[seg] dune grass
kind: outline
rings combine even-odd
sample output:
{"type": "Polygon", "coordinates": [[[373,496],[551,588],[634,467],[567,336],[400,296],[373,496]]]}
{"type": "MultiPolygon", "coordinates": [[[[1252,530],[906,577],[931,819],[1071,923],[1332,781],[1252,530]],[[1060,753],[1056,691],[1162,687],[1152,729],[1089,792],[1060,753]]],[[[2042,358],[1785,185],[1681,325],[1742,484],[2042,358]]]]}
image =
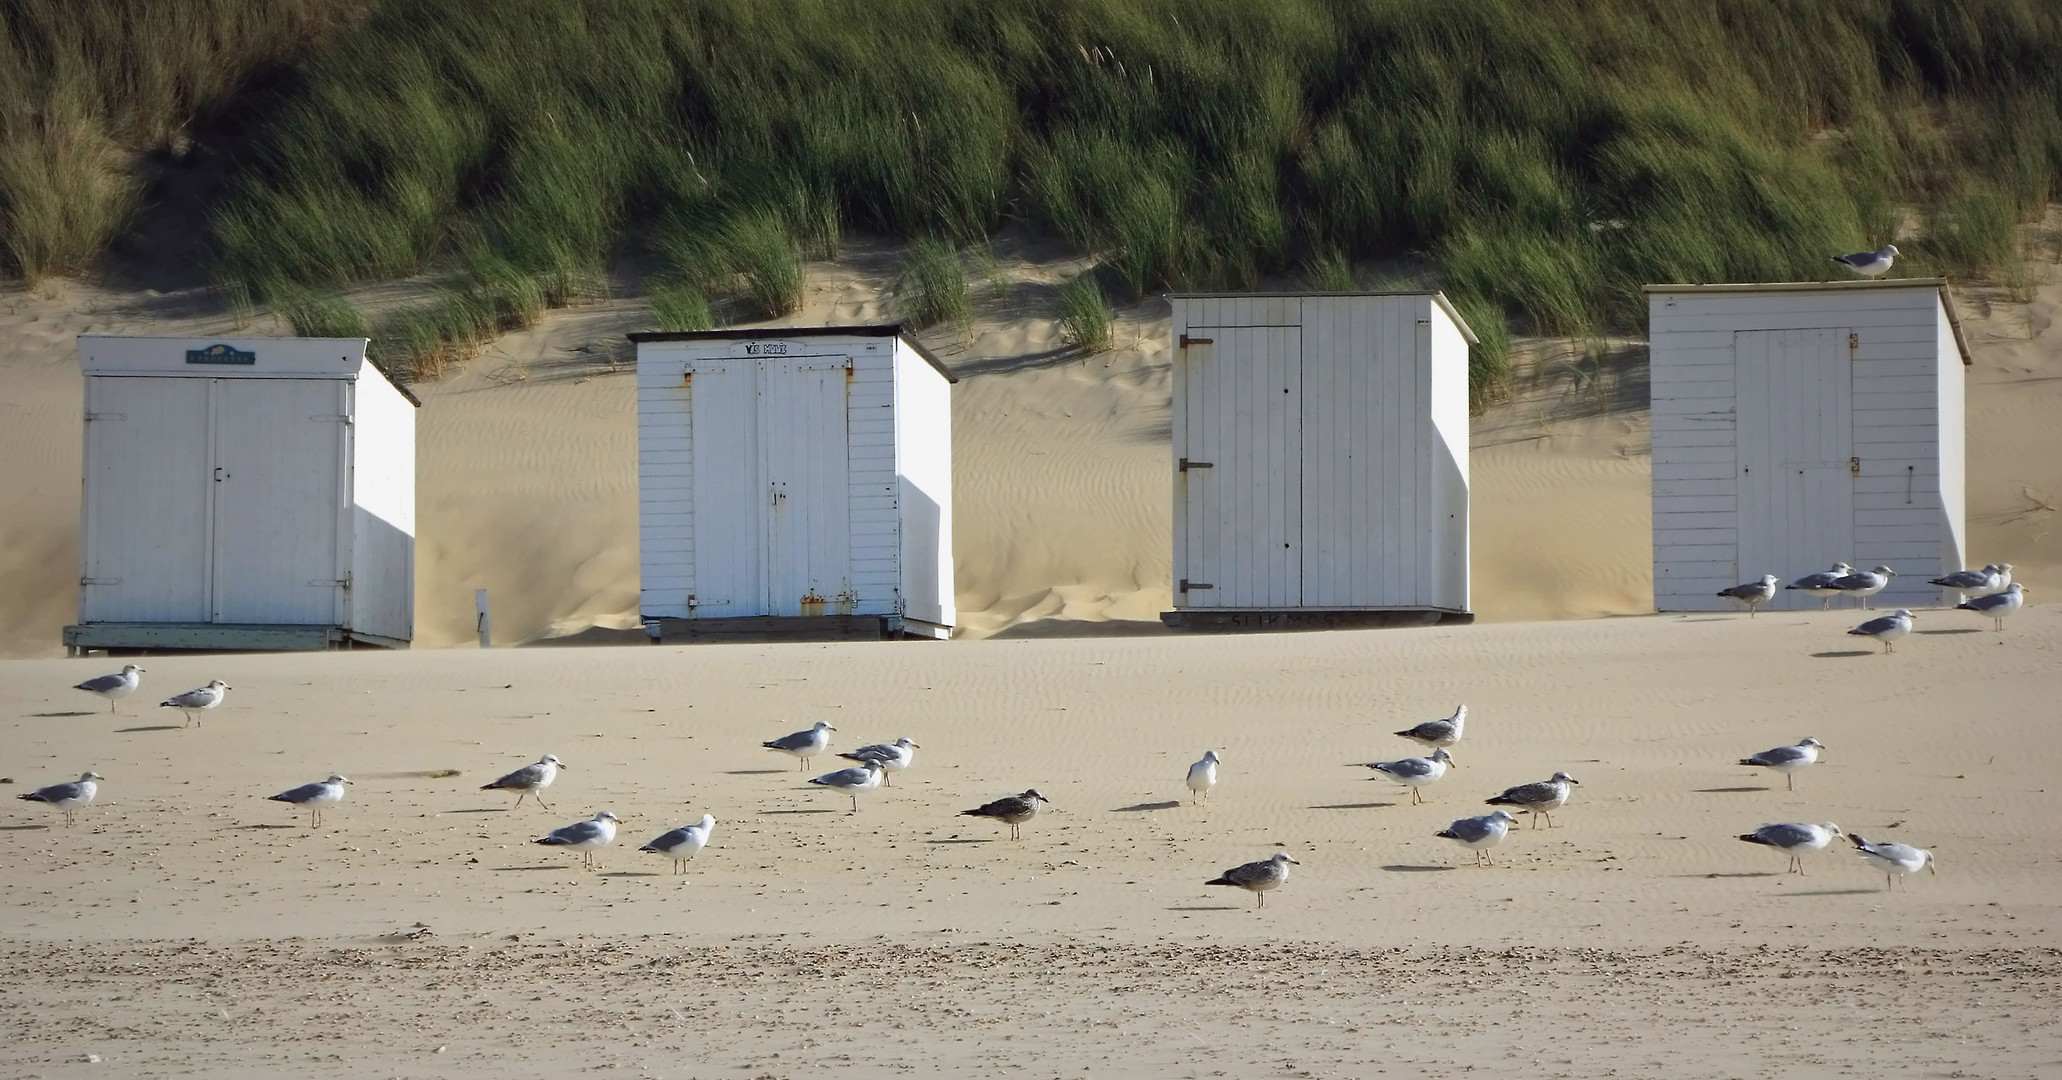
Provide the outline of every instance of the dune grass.
{"type": "Polygon", "coordinates": [[[936,237],[923,237],[910,244],[895,289],[896,304],[904,319],[912,328],[921,329],[945,323],[964,328],[972,323],[972,303],[964,267],[955,246],[936,237]]]}
{"type": "Polygon", "coordinates": [[[800,258],[833,254],[847,231],[976,246],[1005,223],[1026,222],[1097,256],[1124,300],[1172,287],[1243,288],[1275,276],[1340,280],[1339,268],[1408,255],[1432,267],[1434,283],[1527,331],[1585,335],[1640,324],[1642,283],[1826,277],[1827,255],[1902,240],[1911,272],[1999,276],[2011,265],[2014,228],[2062,190],[2062,6],[2047,0],[1726,0],[1700,5],[1614,0],[845,0],[627,0],[576,6],[552,0],[363,0],[359,5],[216,0],[177,5],[29,0],[14,8],[63,29],[11,41],[27,107],[0,107],[0,228],[15,266],[74,267],[120,232],[138,197],[106,149],[147,150],[266,62],[289,63],[248,108],[247,146],[208,225],[223,276],[265,296],[436,269],[483,251],[536,280],[588,278],[627,249],[649,249],[711,299],[742,295],[767,314],[791,311],[801,294],[800,258]],[[92,63],[45,62],[33,41],[62,40],[92,63]],[[70,115],[86,116],[93,136],[56,136],[70,115]],[[199,57],[156,57],[206,32],[199,57]],[[117,26],[104,47],[81,27],[117,26]]]}
{"type": "Polygon", "coordinates": [[[1059,320],[1065,340],[1089,354],[1108,350],[1113,342],[1114,314],[1093,270],[1081,274],[1065,283],[1058,288],[1059,320]]]}

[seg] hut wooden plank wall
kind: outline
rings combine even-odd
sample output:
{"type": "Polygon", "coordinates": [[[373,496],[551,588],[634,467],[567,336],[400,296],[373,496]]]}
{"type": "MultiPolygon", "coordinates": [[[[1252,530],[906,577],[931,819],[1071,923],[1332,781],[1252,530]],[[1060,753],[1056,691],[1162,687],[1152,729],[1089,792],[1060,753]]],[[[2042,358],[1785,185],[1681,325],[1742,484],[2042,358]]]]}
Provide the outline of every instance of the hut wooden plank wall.
{"type": "MultiPolygon", "coordinates": [[[[1944,282],[1934,279],[1905,280],[1747,285],[1650,285],[1653,537],[1655,606],[1664,611],[1729,609],[1716,591],[1770,572],[1787,581],[1842,560],[1863,568],[1884,564],[1899,572],[1875,606],[1937,604],[1942,594],[1925,580],[1962,565],[1964,554],[1964,370],[1968,356],[1944,282]]],[[[1816,608],[1819,600],[1787,591],[1771,607],[1816,608]]]]}
{"type": "Polygon", "coordinates": [[[670,632],[772,629],[768,620],[813,620],[896,635],[947,636],[955,621],[951,538],[951,374],[893,325],[632,334],[638,353],[642,615],[654,641],[670,632]]]}
{"type": "Polygon", "coordinates": [[[1174,610],[1164,618],[1170,625],[1226,628],[1350,624],[1360,618],[1404,613],[1463,617],[1469,609],[1468,350],[1475,337],[1442,294],[1209,294],[1174,296],[1174,610]]]}
{"type": "Polygon", "coordinates": [[[416,402],[365,361],[365,339],[170,339],[87,335],[78,339],[86,402],[79,623],[65,629],[64,643],[74,651],[97,648],[317,648],[355,642],[401,647],[413,638],[416,402]]]}

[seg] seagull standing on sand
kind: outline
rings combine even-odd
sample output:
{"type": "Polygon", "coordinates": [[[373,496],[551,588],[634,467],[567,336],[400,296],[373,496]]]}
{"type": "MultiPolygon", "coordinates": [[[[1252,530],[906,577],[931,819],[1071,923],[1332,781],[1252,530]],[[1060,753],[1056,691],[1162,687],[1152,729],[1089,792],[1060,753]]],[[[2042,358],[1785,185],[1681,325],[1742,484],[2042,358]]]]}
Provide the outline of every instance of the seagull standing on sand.
{"type": "Polygon", "coordinates": [[[1886,873],[1886,891],[1890,890],[1892,878],[1896,876],[1900,880],[1923,869],[1937,875],[1932,852],[1898,842],[1869,842],[1858,834],[1850,833],[1849,837],[1862,858],[1886,873]]]}
{"type": "Polygon", "coordinates": [[[1739,760],[1738,764],[1768,768],[1785,774],[1788,781],[1788,790],[1795,791],[1794,780],[1795,773],[1816,763],[1819,759],[1823,746],[1816,738],[1806,737],[1797,744],[1770,749],[1739,760]]]}
{"type": "Polygon", "coordinates": [[[279,801],[308,808],[311,813],[311,828],[320,828],[322,807],[344,801],[347,786],[353,782],[340,775],[332,773],[326,780],[297,787],[267,798],[272,801],[279,801]]]}
{"type": "Polygon", "coordinates": [[[904,770],[913,764],[913,750],[921,746],[905,736],[891,744],[873,744],[848,753],[841,753],[839,757],[859,762],[878,761],[883,767],[886,774],[883,779],[885,785],[892,788],[892,774],[904,770]]]}
{"type": "Polygon", "coordinates": [[[482,786],[480,790],[518,790],[518,801],[511,809],[518,808],[526,795],[532,797],[541,806],[548,810],[548,806],[542,803],[541,791],[555,781],[558,772],[568,767],[553,755],[547,753],[535,763],[521,768],[482,786]]]}
{"type": "Polygon", "coordinates": [[[1395,732],[1397,736],[1417,742],[1430,748],[1451,748],[1461,740],[1468,710],[1466,704],[1460,704],[1451,717],[1422,722],[1408,729],[1395,732]]]}
{"type": "Polygon", "coordinates": [[[22,800],[48,804],[62,811],[68,826],[74,823],[76,809],[92,803],[97,796],[97,783],[105,778],[90,769],[81,775],[78,781],[48,786],[19,796],[22,800]]]}
{"type": "Polygon", "coordinates": [[[1912,632],[1915,617],[1909,609],[1900,609],[1890,615],[1870,620],[1848,631],[1848,635],[1873,637],[1883,643],[1886,654],[1894,651],[1894,641],[1912,632]]]}
{"type": "Polygon", "coordinates": [[[1995,631],[2002,631],[2004,618],[2020,611],[2024,604],[2024,595],[2027,591],[2023,585],[2015,582],[2002,592],[1979,597],[1957,605],[1957,609],[1974,611],[1992,617],[1995,631]]]}
{"type": "Polygon", "coordinates": [[[1207,797],[1216,784],[1220,758],[1215,749],[1206,751],[1202,758],[1193,764],[1188,771],[1186,781],[1187,786],[1192,793],[1192,802],[1207,797]]]}
{"type": "Polygon", "coordinates": [[[220,680],[213,680],[207,685],[176,695],[161,702],[159,707],[180,708],[188,726],[194,723],[194,712],[211,710],[223,702],[230,687],[220,680]]]}
{"type": "Polygon", "coordinates": [[[1887,273],[1892,267],[1894,259],[1901,254],[1895,245],[1885,245],[1882,249],[1848,254],[1832,257],[1831,261],[1866,277],[1876,277],[1887,273]]]}
{"type": "Polygon", "coordinates": [[[594,851],[613,843],[617,831],[618,817],[605,809],[589,820],[575,823],[555,830],[546,836],[531,841],[536,844],[568,847],[582,854],[584,865],[589,869],[595,868],[594,851]]]}
{"type": "Polygon", "coordinates": [[[1757,608],[1774,598],[1777,592],[1778,578],[1771,574],[1766,574],[1757,581],[1737,585],[1717,593],[1718,596],[1728,598],[1745,605],[1752,619],[1757,608]]]}
{"type": "Polygon", "coordinates": [[[650,841],[638,850],[668,855],[672,860],[676,874],[684,874],[687,863],[708,843],[716,822],[713,815],[705,814],[697,824],[672,830],[650,841]]]}
{"type": "Polygon", "coordinates": [[[1453,761],[1446,749],[1440,747],[1428,757],[1404,759],[1396,761],[1365,763],[1364,767],[1373,769],[1409,789],[1414,805],[1424,802],[1421,792],[1421,787],[1434,783],[1443,778],[1453,761]]]}
{"type": "Polygon", "coordinates": [[[807,783],[828,787],[848,793],[852,800],[852,813],[856,813],[858,807],[857,796],[858,792],[875,790],[881,786],[885,770],[881,761],[869,760],[863,766],[843,769],[810,779],[807,783]]]}
{"type": "Polygon", "coordinates": [[[1837,824],[1828,822],[1821,824],[1788,823],[1764,824],[1752,833],[1739,835],[1738,839],[1745,842],[1766,846],[1785,852],[1789,858],[1788,873],[1805,874],[1802,858],[1803,853],[1822,851],[1843,833],[1837,824]]]}
{"type": "Polygon", "coordinates": [[[1856,571],[1838,579],[1830,586],[1838,593],[1857,597],[1863,610],[1868,610],[1868,599],[1885,590],[1896,572],[1883,565],[1878,565],[1870,571],[1856,571]]]}
{"type": "Polygon", "coordinates": [[[2005,586],[2001,583],[2005,573],[1998,564],[1988,564],[1980,570],[1959,570],[1931,580],[1927,583],[1962,593],[1962,601],[2001,592],[2005,586]]]}
{"type": "Polygon", "coordinates": [[[1800,590],[1822,600],[1822,610],[1829,610],[1832,598],[1841,592],[1833,583],[1854,572],[1855,568],[1844,562],[1836,562],[1830,570],[1805,575],[1785,586],[1785,590],[1800,590]]]}
{"type": "Polygon", "coordinates": [[[1484,801],[1490,805],[1505,805],[1514,806],[1532,815],[1532,827],[1537,829],[1540,816],[1545,815],[1548,829],[1553,828],[1551,811],[1565,805],[1571,794],[1572,786],[1581,783],[1564,771],[1555,773],[1548,781],[1519,785],[1484,801]]]}
{"type": "Polygon", "coordinates": [[[1264,906],[1266,893],[1280,887],[1288,880],[1289,872],[1287,867],[1292,864],[1300,865],[1299,861],[1284,852],[1278,852],[1270,859],[1241,865],[1226,871],[1218,877],[1205,882],[1206,885],[1229,886],[1241,888],[1256,894],[1256,909],[1264,906]]]}
{"type": "Polygon", "coordinates": [[[1487,815],[1454,820],[1449,827],[1436,833],[1438,837],[1453,840],[1476,852],[1477,864],[1495,865],[1491,849],[1502,843],[1516,818],[1506,810],[1498,809],[1487,815]]]}
{"type": "Polygon", "coordinates": [[[96,677],[75,685],[74,689],[95,693],[110,701],[111,714],[117,712],[116,701],[133,693],[140,687],[140,674],[146,670],[131,664],[123,667],[119,673],[96,677]]]}
{"type": "Polygon", "coordinates": [[[822,753],[829,745],[829,733],[837,729],[827,721],[818,721],[809,730],[793,733],[761,744],[766,748],[788,754],[798,759],[798,771],[806,771],[809,759],[822,753]]]}
{"type": "Polygon", "coordinates": [[[1020,826],[1035,817],[1043,805],[1049,805],[1049,801],[1035,789],[1028,789],[1022,793],[992,801],[974,809],[960,812],[960,816],[972,816],[992,818],[1010,825],[1012,840],[1020,839],[1020,826]]]}

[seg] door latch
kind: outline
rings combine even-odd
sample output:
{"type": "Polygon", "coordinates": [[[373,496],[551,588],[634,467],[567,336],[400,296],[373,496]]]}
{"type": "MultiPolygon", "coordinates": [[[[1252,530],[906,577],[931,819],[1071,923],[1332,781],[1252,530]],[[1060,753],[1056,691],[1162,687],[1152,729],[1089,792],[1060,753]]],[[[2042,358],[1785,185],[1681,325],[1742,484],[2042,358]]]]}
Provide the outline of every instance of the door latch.
{"type": "Polygon", "coordinates": [[[1184,472],[1194,469],[1207,469],[1215,467],[1213,463],[1196,461],[1184,457],[1179,460],[1178,470],[1184,472]]]}
{"type": "Polygon", "coordinates": [[[1214,584],[1193,582],[1188,579],[1181,579],[1179,586],[1179,591],[1186,593],[1194,591],[1211,590],[1215,588],[1214,584]]]}
{"type": "Polygon", "coordinates": [[[214,481],[219,483],[228,478],[230,475],[225,468],[219,466],[214,468],[214,481]]]}
{"type": "Polygon", "coordinates": [[[1192,337],[1184,333],[1179,337],[1179,346],[1184,349],[1188,348],[1194,345],[1209,345],[1214,343],[1214,339],[1202,337],[1192,337]]]}

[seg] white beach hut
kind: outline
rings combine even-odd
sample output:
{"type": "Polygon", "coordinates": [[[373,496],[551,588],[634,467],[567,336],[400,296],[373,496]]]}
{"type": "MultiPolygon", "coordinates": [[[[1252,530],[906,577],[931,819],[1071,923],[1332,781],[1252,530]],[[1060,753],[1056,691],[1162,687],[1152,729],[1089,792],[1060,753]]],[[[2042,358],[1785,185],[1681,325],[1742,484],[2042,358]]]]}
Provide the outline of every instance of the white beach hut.
{"type": "Polygon", "coordinates": [[[413,638],[416,401],[366,361],[366,339],[190,339],[85,335],[79,338],[85,407],[79,622],[63,631],[68,649],[317,649],[355,642],[402,648],[413,638]]]}
{"type": "Polygon", "coordinates": [[[760,631],[795,628],[794,620],[813,620],[808,631],[853,636],[948,636],[955,620],[951,509],[951,372],[893,324],[631,334],[637,350],[642,617],[654,642],[669,632],[760,631]]]}
{"type": "Polygon", "coordinates": [[[1177,628],[1321,627],[1467,619],[1469,610],[1469,350],[1476,336],[1440,293],[1376,294],[1186,294],[1173,298],[1174,608],[1162,620],[1177,628]]]}
{"type": "MultiPolygon", "coordinates": [[[[1890,608],[1936,603],[1942,593],[1926,579],[1962,566],[1964,551],[1964,370],[1969,355],[1945,283],[1935,278],[1827,283],[1650,286],[1653,547],[1655,606],[1664,611],[1731,609],[1718,590],[1771,573],[1786,581],[1843,560],[1863,568],[1886,564],[1899,573],[1875,604],[1890,608]]],[[[1800,592],[1780,592],[1770,607],[1813,607],[1820,602],[1800,592]]]]}

